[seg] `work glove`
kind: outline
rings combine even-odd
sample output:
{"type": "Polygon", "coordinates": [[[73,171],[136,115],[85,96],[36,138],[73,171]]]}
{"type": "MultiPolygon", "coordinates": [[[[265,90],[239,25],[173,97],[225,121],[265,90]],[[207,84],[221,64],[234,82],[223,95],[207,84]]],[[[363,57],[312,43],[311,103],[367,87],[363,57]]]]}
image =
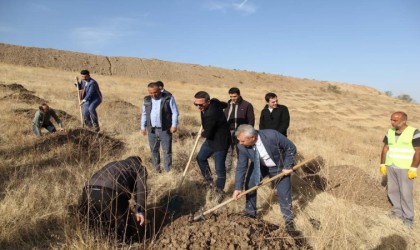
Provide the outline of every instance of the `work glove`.
{"type": "Polygon", "coordinates": [[[409,179],[413,179],[417,177],[417,168],[412,167],[408,170],[407,174],[409,179]]]}
{"type": "Polygon", "coordinates": [[[380,170],[379,168],[381,174],[385,176],[387,175],[387,169],[385,164],[381,164],[380,166],[380,170]]]}

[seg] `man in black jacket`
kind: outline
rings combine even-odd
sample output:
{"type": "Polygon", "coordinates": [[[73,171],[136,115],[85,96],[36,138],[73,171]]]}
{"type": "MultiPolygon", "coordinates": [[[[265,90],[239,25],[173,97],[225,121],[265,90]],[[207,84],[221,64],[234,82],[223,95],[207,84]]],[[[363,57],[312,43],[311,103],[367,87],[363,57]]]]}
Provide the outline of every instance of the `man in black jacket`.
{"type": "Polygon", "coordinates": [[[80,211],[83,218],[87,219],[88,224],[105,234],[116,237],[117,240],[126,241],[132,239],[141,240],[144,234],[144,229],[140,228],[145,223],[146,193],[146,187],[147,173],[146,168],[142,166],[142,162],[139,156],[131,156],[124,160],[109,163],[97,172],[87,181],[83,190],[80,211]],[[129,201],[133,193],[134,195],[136,204],[134,216],[130,212],[129,201]]]}
{"type": "Polygon", "coordinates": [[[287,130],[289,126],[290,122],[290,117],[288,109],[285,105],[279,105],[278,102],[277,95],[274,93],[266,93],[265,98],[267,104],[261,112],[259,127],[260,130],[267,129],[271,129],[279,131],[282,134],[287,137],[287,130]]]}
{"type": "Polygon", "coordinates": [[[214,185],[209,165],[208,160],[212,155],[214,157],[215,167],[217,177],[216,184],[216,192],[219,194],[218,199],[219,203],[223,200],[224,194],[223,190],[224,190],[226,179],[226,169],[225,162],[226,156],[231,140],[230,130],[222,109],[226,108],[227,104],[215,99],[210,99],[208,92],[200,91],[195,94],[195,100],[194,105],[197,106],[200,111],[203,130],[202,136],[206,139],[201,148],[196,158],[202,174],[205,179],[210,186],[214,185]]]}

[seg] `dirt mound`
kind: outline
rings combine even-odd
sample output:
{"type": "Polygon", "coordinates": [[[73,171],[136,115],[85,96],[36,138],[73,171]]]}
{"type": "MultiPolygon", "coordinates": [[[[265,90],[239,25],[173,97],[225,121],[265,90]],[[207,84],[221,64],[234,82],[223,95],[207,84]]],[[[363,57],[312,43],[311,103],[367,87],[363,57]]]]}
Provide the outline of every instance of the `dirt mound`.
{"type": "Polygon", "coordinates": [[[113,120],[107,123],[112,125],[113,130],[116,132],[124,131],[124,133],[132,133],[140,130],[140,121],[141,109],[131,103],[121,100],[112,100],[114,101],[104,102],[104,109],[108,110],[112,110],[113,112],[118,113],[118,121],[113,120]]]}
{"type": "Polygon", "coordinates": [[[4,189],[12,178],[23,179],[35,170],[40,171],[44,169],[55,168],[63,165],[72,164],[93,164],[99,161],[107,158],[116,157],[122,152],[124,145],[121,141],[99,133],[83,129],[76,129],[65,132],[58,132],[46,135],[26,145],[21,145],[14,148],[8,148],[0,150],[0,185],[0,199],[1,199],[4,189]]]}
{"type": "Polygon", "coordinates": [[[1,83],[0,86],[1,89],[6,90],[10,90],[16,92],[31,92],[27,90],[23,85],[16,83],[9,84],[5,84],[1,83]]]}
{"type": "Polygon", "coordinates": [[[387,193],[385,188],[376,180],[367,174],[360,170],[355,170],[355,166],[343,165],[330,167],[328,177],[327,175],[328,182],[328,186],[327,188],[331,194],[338,198],[344,199],[355,203],[356,204],[364,206],[373,206],[383,208],[390,208],[390,204],[387,198],[387,193]]]}
{"type": "Polygon", "coordinates": [[[26,91],[22,91],[24,92],[19,92],[4,96],[1,100],[12,101],[16,102],[17,101],[23,102],[29,104],[38,104],[47,102],[46,100],[32,94],[26,91]]]}
{"type": "Polygon", "coordinates": [[[156,244],[152,248],[161,249],[306,249],[310,248],[309,246],[297,245],[295,240],[278,226],[261,220],[253,219],[236,214],[223,213],[209,218],[205,221],[196,222],[192,222],[188,216],[181,217],[163,229],[156,244]]]}
{"type": "Polygon", "coordinates": [[[66,132],[56,132],[42,137],[33,144],[13,149],[2,151],[0,151],[0,156],[7,158],[11,157],[13,158],[30,153],[41,152],[47,152],[65,146],[67,149],[55,156],[63,162],[95,162],[104,156],[109,156],[116,155],[121,152],[124,147],[123,142],[103,134],[94,132],[86,129],[73,129],[66,132]]]}

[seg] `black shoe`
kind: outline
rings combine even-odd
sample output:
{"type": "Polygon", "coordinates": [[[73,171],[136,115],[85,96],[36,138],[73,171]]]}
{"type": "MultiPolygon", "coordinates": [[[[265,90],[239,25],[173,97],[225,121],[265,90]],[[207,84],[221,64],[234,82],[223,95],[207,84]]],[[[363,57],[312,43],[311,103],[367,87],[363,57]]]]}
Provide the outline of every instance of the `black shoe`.
{"type": "Polygon", "coordinates": [[[215,196],[218,204],[219,202],[219,204],[222,203],[226,195],[226,194],[223,190],[217,189],[216,188],[215,194],[216,192],[215,196]]]}
{"type": "Polygon", "coordinates": [[[249,218],[253,219],[256,219],[258,217],[256,215],[250,214],[248,212],[244,212],[240,214],[242,215],[240,216],[249,218]]]}
{"type": "Polygon", "coordinates": [[[292,222],[290,222],[286,224],[286,232],[289,234],[294,234],[297,230],[294,223],[292,222]]]}

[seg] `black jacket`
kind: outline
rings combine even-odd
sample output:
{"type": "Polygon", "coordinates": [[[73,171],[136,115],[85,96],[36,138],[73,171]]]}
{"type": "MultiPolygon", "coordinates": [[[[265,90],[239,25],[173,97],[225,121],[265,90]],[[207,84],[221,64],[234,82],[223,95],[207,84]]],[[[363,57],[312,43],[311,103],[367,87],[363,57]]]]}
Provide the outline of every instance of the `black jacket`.
{"type": "Polygon", "coordinates": [[[231,142],[231,138],[229,126],[226,119],[223,109],[226,108],[227,104],[216,99],[211,99],[209,106],[207,110],[201,113],[201,118],[202,124],[204,131],[202,136],[205,137],[209,145],[212,149],[216,151],[227,150],[231,142]]]}
{"type": "Polygon", "coordinates": [[[146,205],[146,189],[147,173],[146,168],[142,166],[140,157],[133,156],[123,160],[109,163],[93,175],[86,184],[86,186],[95,186],[106,187],[115,190],[119,193],[124,193],[129,194],[134,193],[136,198],[136,211],[139,212],[144,213],[146,205]]]}
{"type": "Polygon", "coordinates": [[[260,130],[267,129],[271,129],[276,130],[283,134],[283,135],[287,137],[287,130],[289,126],[290,122],[290,117],[289,112],[287,107],[283,105],[278,105],[277,108],[273,109],[271,113],[269,109],[267,104],[261,112],[259,127],[260,130]]]}

